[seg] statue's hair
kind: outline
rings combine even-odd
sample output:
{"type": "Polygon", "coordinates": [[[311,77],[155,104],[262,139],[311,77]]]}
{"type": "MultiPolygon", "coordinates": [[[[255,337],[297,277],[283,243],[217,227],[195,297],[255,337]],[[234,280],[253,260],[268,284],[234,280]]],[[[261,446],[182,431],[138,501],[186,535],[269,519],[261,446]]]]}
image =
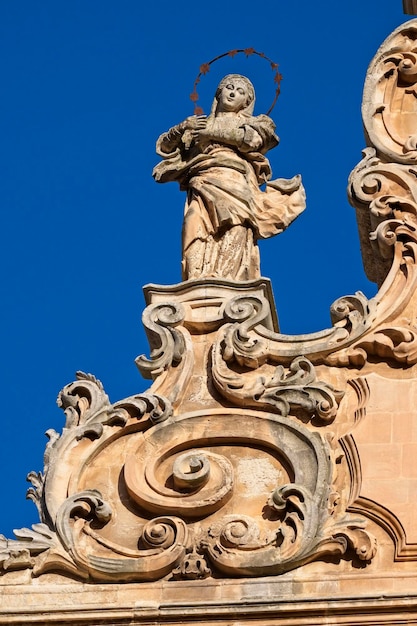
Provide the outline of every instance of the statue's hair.
{"type": "Polygon", "coordinates": [[[248,98],[245,107],[239,112],[248,115],[252,115],[254,107],[255,101],[255,91],[253,85],[250,80],[246,77],[242,75],[238,74],[228,74],[221,80],[216,90],[214,102],[213,101],[212,113],[215,113],[217,106],[220,93],[224,86],[233,81],[238,80],[244,83],[247,88],[248,92],[248,98]]]}

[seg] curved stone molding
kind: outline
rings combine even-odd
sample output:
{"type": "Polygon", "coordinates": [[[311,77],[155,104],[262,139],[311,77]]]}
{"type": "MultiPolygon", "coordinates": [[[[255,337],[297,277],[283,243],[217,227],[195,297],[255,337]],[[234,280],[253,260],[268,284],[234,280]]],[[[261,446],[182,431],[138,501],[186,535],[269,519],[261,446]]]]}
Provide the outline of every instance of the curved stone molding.
{"type": "Polygon", "coordinates": [[[351,434],[349,434],[341,438],[340,444],[347,466],[350,478],[349,484],[350,488],[347,501],[348,510],[350,510],[351,505],[359,499],[362,482],[362,475],[360,459],[356,444],[351,434]]]}
{"type": "Polygon", "coordinates": [[[383,155],[385,160],[408,164],[417,163],[417,102],[416,98],[417,70],[417,20],[411,20],[394,31],[381,46],[369,67],[365,84],[362,112],[365,129],[369,143],[377,148],[378,152],[383,155]]]}
{"type": "Polygon", "coordinates": [[[368,382],[365,377],[359,377],[350,379],[346,382],[353,388],[356,393],[357,399],[357,407],[354,413],[355,424],[359,423],[366,415],[366,409],[370,396],[370,391],[368,382]]]}
{"type": "MultiPolygon", "coordinates": [[[[233,302],[235,309],[242,312],[242,320],[227,324],[220,330],[216,343],[222,345],[222,352],[226,361],[235,360],[239,365],[254,369],[267,362],[273,364],[281,363],[289,365],[296,357],[305,356],[313,363],[324,363],[327,355],[351,345],[371,328],[375,321],[377,310],[377,302],[366,298],[360,291],[354,295],[340,298],[331,306],[331,316],[334,326],[321,332],[302,335],[286,335],[269,330],[259,322],[266,313],[266,306],[258,300],[255,307],[254,299],[235,298],[233,302]]],[[[230,313],[226,317],[231,318],[230,313]]]]}
{"type": "Polygon", "coordinates": [[[393,540],[394,548],[394,560],[398,562],[405,561],[415,561],[417,558],[417,543],[411,543],[407,541],[406,533],[403,526],[397,516],[391,511],[383,505],[360,495],[348,509],[354,513],[362,515],[372,520],[384,529],[393,540]]]}

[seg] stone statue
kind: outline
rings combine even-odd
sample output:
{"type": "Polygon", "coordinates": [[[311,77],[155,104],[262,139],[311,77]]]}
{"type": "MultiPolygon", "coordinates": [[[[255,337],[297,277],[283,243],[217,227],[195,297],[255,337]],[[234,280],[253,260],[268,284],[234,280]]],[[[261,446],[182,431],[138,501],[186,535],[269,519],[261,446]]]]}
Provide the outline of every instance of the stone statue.
{"type": "Polygon", "coordinates": [[[267,182],[271,177],[271,168],[265,154],[279,143],[273,120],[265,115],[253,116],[255,94],[253,84],[244,76],[232,74],[222,79],[217,89],[210,114],[191,116],[159,137],[156,148],[158,154],[165,159],[154,168],[153,175],[157,182],[178,181],[181,189],[187,191],[183,231],[183,280],[213,277],[240,281],[260,278],[260,263],[257,239],[270,237],[283,231],[305,208],[305,195],[300,176],[267,182]],[[265,191],[259,188],[265,184],[265,191]]]}

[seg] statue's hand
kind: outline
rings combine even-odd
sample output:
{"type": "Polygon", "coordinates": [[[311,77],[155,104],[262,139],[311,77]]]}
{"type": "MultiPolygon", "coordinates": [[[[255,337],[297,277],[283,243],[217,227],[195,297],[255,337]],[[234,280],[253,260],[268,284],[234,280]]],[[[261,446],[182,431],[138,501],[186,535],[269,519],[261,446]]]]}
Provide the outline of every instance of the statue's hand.
{"type": "Polygon", "coordinates": [[[244,136],[244,131],[242,127],[238,126],[234,122],[234,120],[228,117],[224,118],[220,117],[221,118],[210,118],[209,122],[199,133],[199,139],[204,139],[216,142],[220,142],[227,145],[234,146],[240,146],[244,136]]]}
{"type": "Polygon", "coordinates": [[[191,131],[192,138],[198,138],[199,132],[206,127],[207,121],[207,115],[195,115],[187,118],[182,124],[183,129],[191,131]]]}

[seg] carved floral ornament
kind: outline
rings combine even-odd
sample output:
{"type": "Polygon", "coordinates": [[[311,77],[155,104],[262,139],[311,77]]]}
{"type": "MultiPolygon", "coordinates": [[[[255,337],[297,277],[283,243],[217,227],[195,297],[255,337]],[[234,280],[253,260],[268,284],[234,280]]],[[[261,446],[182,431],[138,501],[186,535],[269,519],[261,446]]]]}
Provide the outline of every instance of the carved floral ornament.
{"type": "Polygon", "coordinates": [[[223,277],[205,277],[151,290],[143,317],[151,354],[135,360],[144,377],[154,381],[148,390],[112,404],[96,377],[79,372],[76,380],[62,389],[57,400],[67,419],[61,435],[49,430],[43,472],[31,472],[29,495],[39,509],[40,522],[29,529],[19,529],[14,540],[0,537],[0,563],[3,573],[15,569],[30,569],[35,577],[50,571],[86,580],[118,582],[216,577],[280,575],[318,559],[343,559],[368,563],[376,554],[376,540],[366,527],[368,517],[388,530],[396,543],[396,558],[417,558],[400,532],[401,524],[361,498],[360,460],[354,442],[354,428],[365,417],[369,393],[366,377],[373,360],[410,371],[417,362],[417,337],[412,303],[417,284],[417,232],[416,143],[414,135],[417,21],[400,27],[379,50],[368,75],[364,104],[364,121],[369,145],[349,180],[349,198],[357,210],[365,265],[369,276],[381,286],[372,300],[360,293],[340,298],[331,306],[332,328],[311,334],[290,337],[278,331],[269,283],[264,279],[234,282],[223,277]]]}

